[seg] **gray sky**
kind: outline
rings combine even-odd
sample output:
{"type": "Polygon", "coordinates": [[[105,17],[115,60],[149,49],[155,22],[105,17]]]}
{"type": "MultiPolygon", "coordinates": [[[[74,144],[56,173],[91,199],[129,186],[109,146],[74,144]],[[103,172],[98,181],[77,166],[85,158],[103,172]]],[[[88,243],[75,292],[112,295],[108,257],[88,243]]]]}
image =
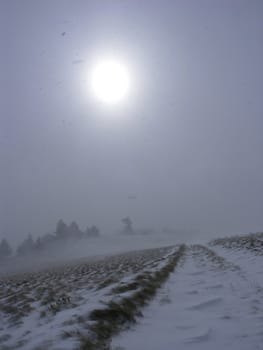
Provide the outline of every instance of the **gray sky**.
{"type": "Polygon", "coordinates": [[[263,71],[263,2],[254,0],[131,1],[74,1],[0,0],[0,39],[1,47],[0,68],[1,75],[0,146],[0,238],[4,236],[13,240],[22,239],[29,232],[36,236],[53,230],[58,219],[62,218],[67,222],[75,220],[83,227],[96,223],[105,233],[118,227],[123,216],[130,215],[137,226],[196,228],[213,233],[263,231],[263,117],[262,113],[263,71]],[[109,108],[98,103],[84,89],[87,79],[87,70],[94,57],[115,54],[129,67],[133,81],[132,91],[126,102],[109,108]],[[77,60],[85,61],[74,65],[77,60]]]}

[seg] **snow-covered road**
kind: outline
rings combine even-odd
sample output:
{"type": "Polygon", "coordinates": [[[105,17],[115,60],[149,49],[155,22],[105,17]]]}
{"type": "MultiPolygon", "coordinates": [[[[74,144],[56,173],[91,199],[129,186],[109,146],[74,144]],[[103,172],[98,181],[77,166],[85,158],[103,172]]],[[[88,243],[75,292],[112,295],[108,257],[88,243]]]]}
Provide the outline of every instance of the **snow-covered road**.
{"type": "Polygon", "coordinates": [[[208,248],[200,245],[196,245],[188,248],[184,259],[158,294],[154,301],[143,311],[144,315],[134,327],[113,339],[111,347],[115,350],[140,350],[201,349],[215,350],[219,349],[244,350],[263,349],[263,292],[259,283],[249,274],[249,270],[254,270],[255,266],[246,266],[254,260],[247,258],[247,263],[243,260],[243,264],[248,269],[244,269],[237,264],[225,259],[221,256],[224,250],[220,249],[220,256],[208,248]]]}

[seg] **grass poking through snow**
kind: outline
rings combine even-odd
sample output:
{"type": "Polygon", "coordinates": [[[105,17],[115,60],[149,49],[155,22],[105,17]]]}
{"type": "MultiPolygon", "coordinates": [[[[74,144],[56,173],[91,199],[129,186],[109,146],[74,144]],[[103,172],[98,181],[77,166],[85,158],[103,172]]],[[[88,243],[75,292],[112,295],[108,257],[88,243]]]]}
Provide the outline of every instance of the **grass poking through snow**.
{"type": "Polygon", "coordinates": [[[89,335],[85,337],[86,336],[80,335],[80,345],[79,350],[91,350],[95,349],[100,350],[105,350],[110,349],[110,341],[113,336],[131,324],[136,322],[136,318],[142,315],[141,309],[153,298],[157,291],[167,279],[169,275],[175,268],[179,260],[184,254],[186,247],[182,244],[175,253],[172,254],[165,265],[161,269],[151,273],[140,274],[132,282],[125,285],[121,285],[113,289],[113,293],[124,293],[128,291],[132,292],[130,295],[122,298],[117,302],[111,301],[102,309],[96,309],[91,312],[88,319],[93,322],[89,329],[89,335]]]}

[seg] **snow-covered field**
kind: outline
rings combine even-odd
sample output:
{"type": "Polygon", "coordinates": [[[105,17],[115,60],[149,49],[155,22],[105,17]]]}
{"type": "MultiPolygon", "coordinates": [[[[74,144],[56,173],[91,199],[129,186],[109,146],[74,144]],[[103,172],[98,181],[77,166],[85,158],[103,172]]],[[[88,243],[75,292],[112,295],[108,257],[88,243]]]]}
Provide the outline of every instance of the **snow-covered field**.
{"type": "Polygon", "coordinates": [[[211,349],[263,349],[263,253],[261,236],[248,239],[238,243],[227,240],[208,244],[178,245],[134,251],[97,258],[90,258],[32,272],[13,274],[0,278],[0,350],[21,349],[25,350],[94,349],[130,350],[211,349]]]}
{"type": "Polygon", "coordinates": [[[174,245],[173,247],[151,249],[120,254],[103,258],[91,259],[58,267],[50,268],[39,272],[21,273],[3,277],[0,282],[0,349],[71,349],[76,348],[82,331],[87,330],[90,312],[103,306],[108,302],[117,297],[117,293],[113,292],[117,287],[125,285],[144,272],[153,273],[162,267],[165,262],[169,260],[169,256],[175,249],[174,245]]]}
{"type": "MultiPolygon", "coordinates": [[[[203,246],[193,246],[188,248],[183,262],[171,276],[150,306],[145,309],[143,318],[132,328],[113,339],[114,348],[127,350],[138,349],[142,350],[181,349],[216,349],[246,350],[263,348],[263,291],[261,287],[263,278],[257,280],[247,270],[258,267],[253,264],[253,260],[246,251],[244,255],[243,265],[249,264],[250,266],[243,270],[240,266],[236,264],[235,252],[227,252],[234,264],[227,260],[222,260],[225,251],[220,250],[221,255],[219,259],[203,246]]],[[[261,266],[263,260],[261,255],[261,266]]]]}

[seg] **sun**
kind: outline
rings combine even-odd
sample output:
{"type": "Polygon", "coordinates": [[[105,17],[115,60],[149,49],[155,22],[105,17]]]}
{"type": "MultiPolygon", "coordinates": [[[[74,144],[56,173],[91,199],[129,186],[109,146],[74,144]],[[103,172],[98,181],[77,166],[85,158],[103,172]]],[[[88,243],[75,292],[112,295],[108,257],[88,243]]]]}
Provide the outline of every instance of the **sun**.
{"type": "Polygon", "coordinates": [[[100,101],[107,104],[116,104],[120,102],[126,98],[130,89],[130,76],[127,69],[125,65],[118,61],[114,59],[106,59],[97,62],[92,68],[90,74],[90,84],[91,90],[94,96],[100,101]]]}

